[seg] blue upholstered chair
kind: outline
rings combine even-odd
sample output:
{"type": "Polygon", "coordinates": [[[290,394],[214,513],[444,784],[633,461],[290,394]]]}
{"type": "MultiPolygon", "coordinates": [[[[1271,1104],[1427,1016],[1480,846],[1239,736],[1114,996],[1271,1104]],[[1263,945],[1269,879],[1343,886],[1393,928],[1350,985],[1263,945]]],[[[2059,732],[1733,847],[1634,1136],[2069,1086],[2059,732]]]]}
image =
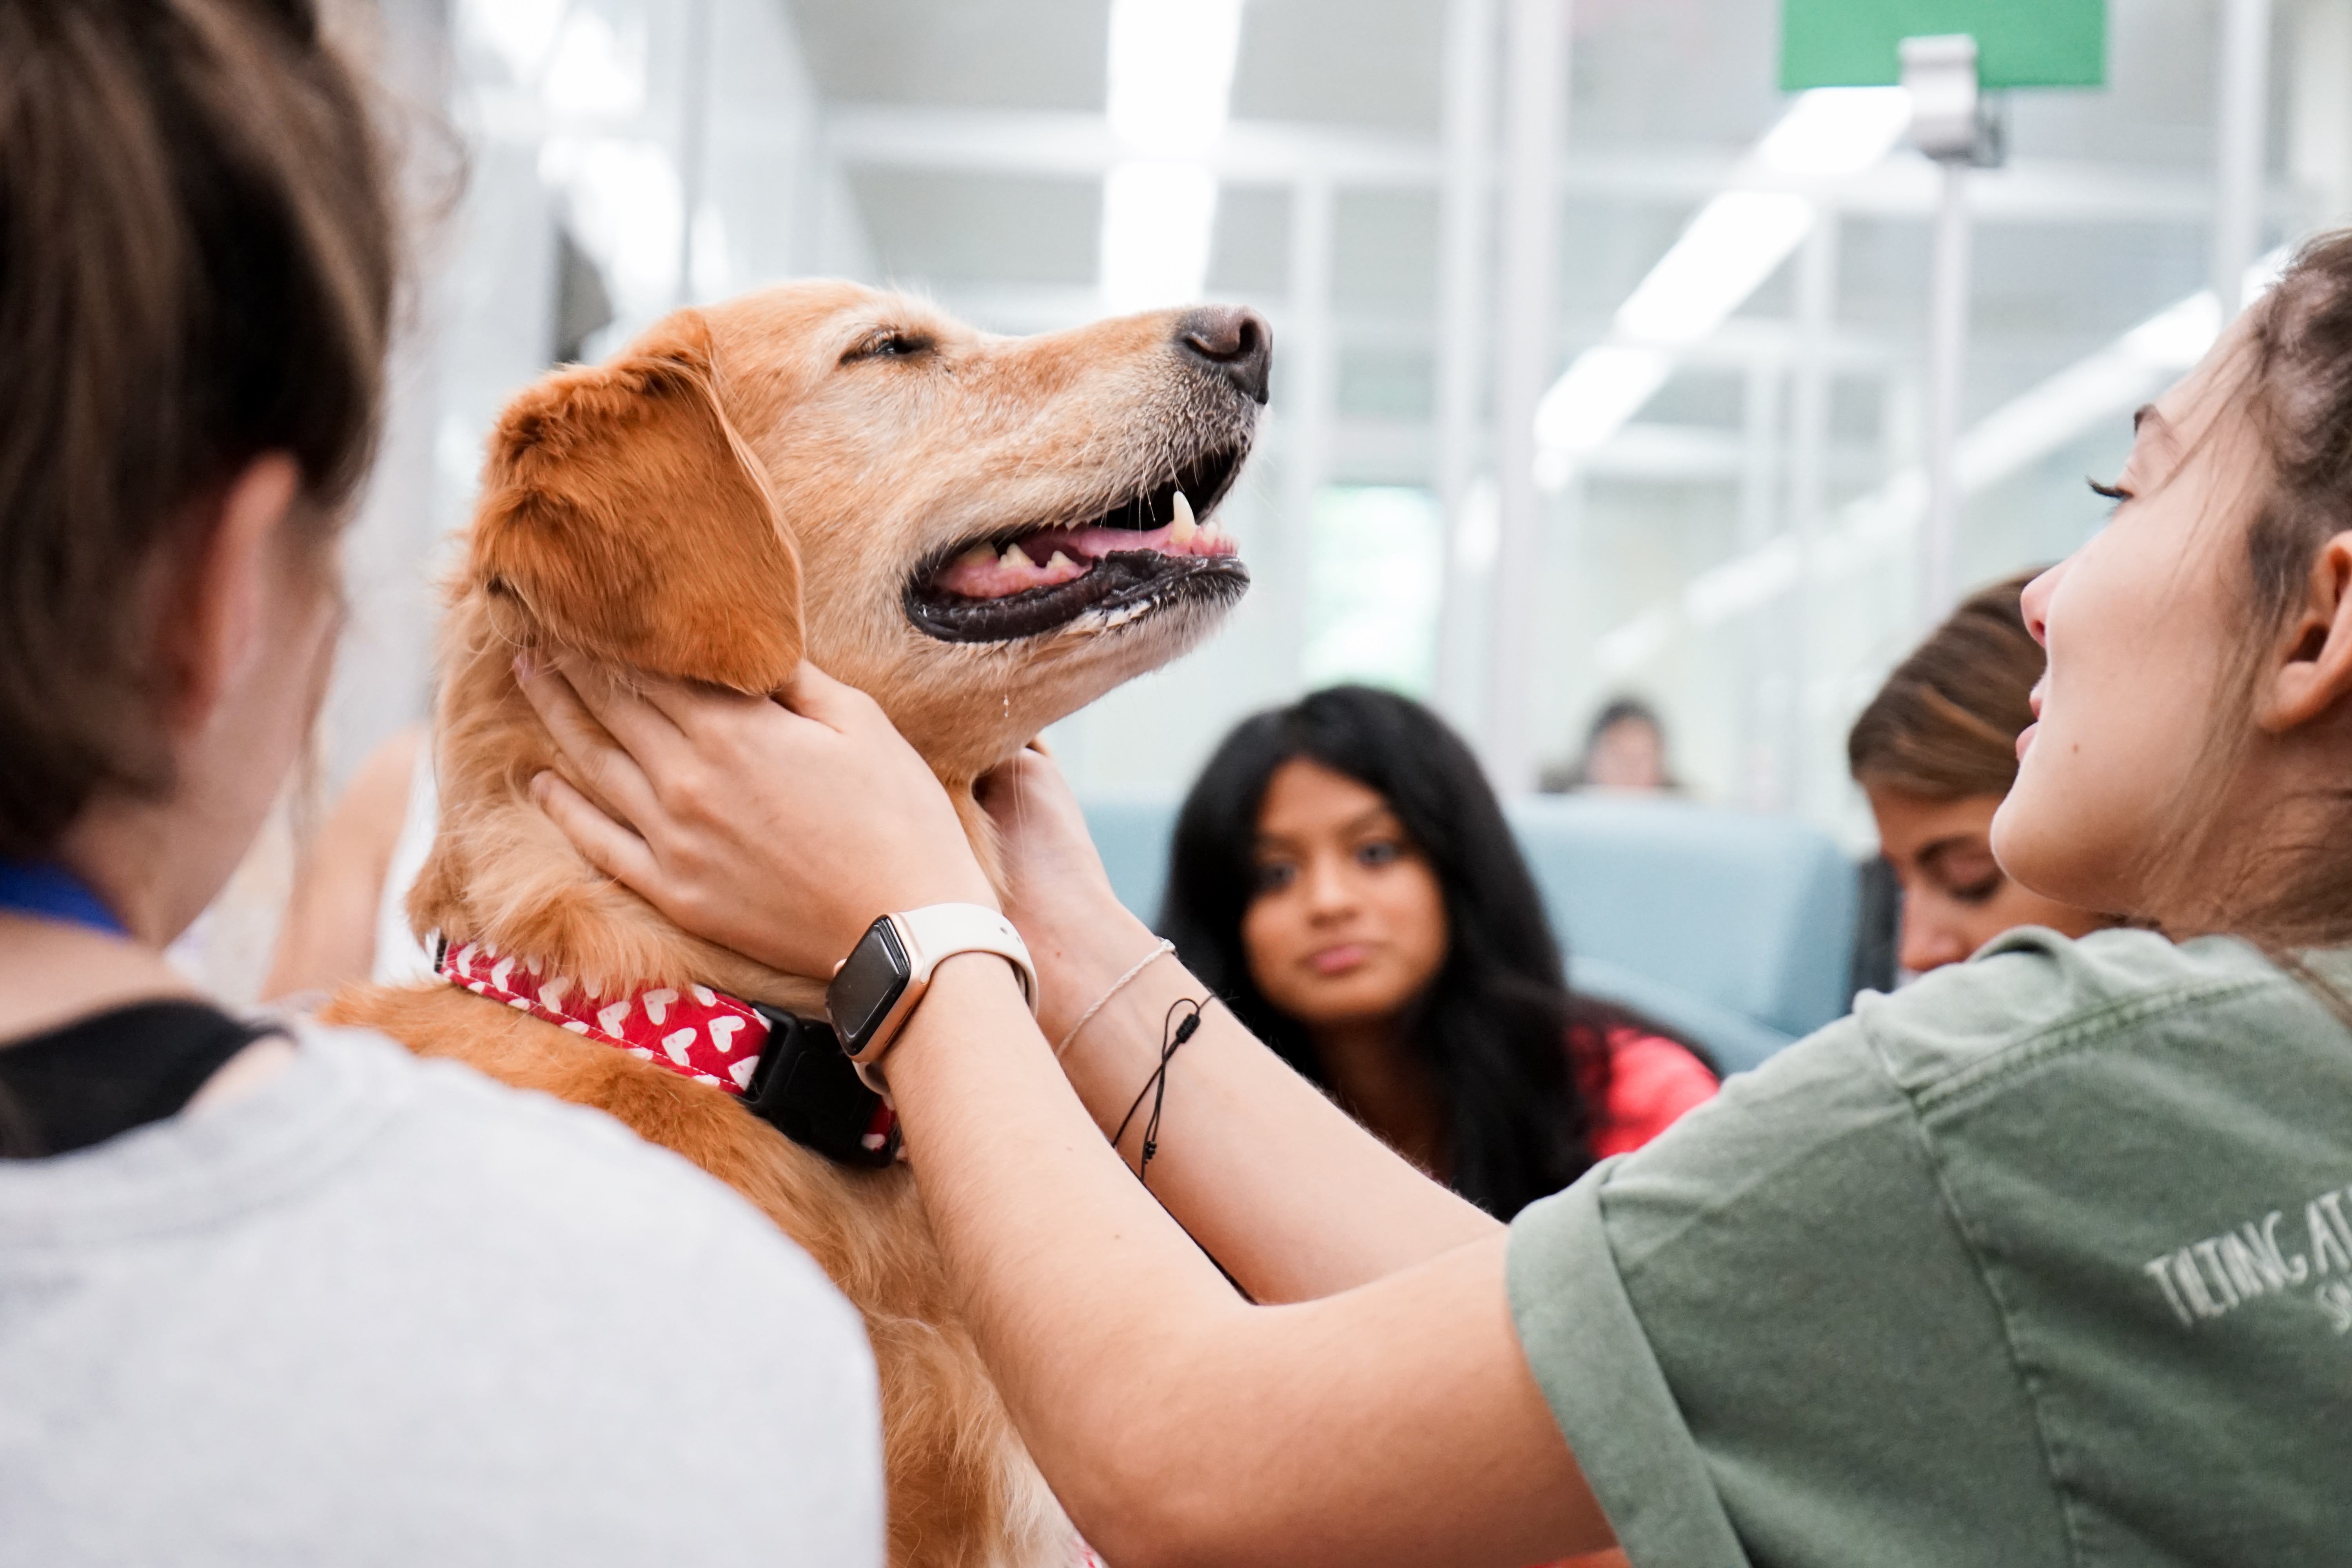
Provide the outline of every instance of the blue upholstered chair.
{"type": "Polygon", "coordinates": [[[1081,800],[1088,827],[1120,902],[1144,921],[1156,925],[1166,885],[1171,838],[1181,795],[1173,791],[1135,790],[1089,793],[1081,800]]]}
{"type": "Polygon", "coordinates": [[[1513,805],[1510,817],[1570,958],[1571,982],[1580,991],[1633,1006],[1708,1049],[1727,1072],[1753,1067],[1781,1047],[1846,1012],[1859,888],[1853,865],[1828,836],[1793,818],[1726,810],[1651,797],[1538,796],[1513,805]]]}
{"type": "MultiPolygon", "coordinates": [[[[1742,1070],[1845,1012],[1857,898],[1853,867],[1827,836],[1793,819],[1716,809],[1674,801],[1581,795],[1536,797],[1515,804],[1509,814],[1570,958],[1571,983],[1581,992],[1633,1007],[1707,1050],[1726,1071],[1742,1070]]],[[[1171,791],[1090,795],[1084,804],[1089,826],[1120,900],[1147,921],[1156,920],[1166,878],[1168,846],[1178,799],[1171,791]]]]}

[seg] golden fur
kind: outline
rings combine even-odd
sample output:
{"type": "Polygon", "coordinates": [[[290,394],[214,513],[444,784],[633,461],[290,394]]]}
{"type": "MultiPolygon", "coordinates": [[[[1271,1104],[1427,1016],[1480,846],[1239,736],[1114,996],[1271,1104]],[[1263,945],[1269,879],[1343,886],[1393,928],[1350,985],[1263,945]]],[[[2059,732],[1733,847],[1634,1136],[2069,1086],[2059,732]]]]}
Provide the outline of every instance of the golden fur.
{"type": "MultiPolygon", "coordinates": [[[[791,286],[665,320],[610,365],[561,370],[517,398],[495,431],[469,544],[444,630],[436,748],[442,819],[408,909],[415,927],[530,956],[600,994],[690,982],[806,1012],[821,1011],[822,986],[690,937],[585,863],[529,799],[531,774],[565,764],[514,683],[517,649],[546,648],[755,693],[777,689],[803,656],[876,697],[955,795],[988,864],[993,859],[970,784],[1051,721],[1181,652],[1212,626],[1224,601],[1178,596],[1137,617],[992,642],[945,642],[916,629],[901,602],[915,572],[976,537],[1097,513],[1163,479],[1203,446],[1247,448],[1255,407],[1171,346],[1182,323],[1163,312],[1024,341],[979,335],[914,300],[830,282],[791,286]],[[860,353],[888,338],[914,353],[860,353]]],[[[1070,1529],[1022,1448],[962,1323],[907,1169],[850,1171],[795,1145],[719,1091],[445,984],[348,991],[325,1016],[381,1029],[424,1055],[457,1058],[506,1081],[602,1109],[736,1187],[807,1250],[866,1316],[881,1377],[892,1563],[899,1568],[1027,1568],[1071,1560],[1070,1529]]]]}

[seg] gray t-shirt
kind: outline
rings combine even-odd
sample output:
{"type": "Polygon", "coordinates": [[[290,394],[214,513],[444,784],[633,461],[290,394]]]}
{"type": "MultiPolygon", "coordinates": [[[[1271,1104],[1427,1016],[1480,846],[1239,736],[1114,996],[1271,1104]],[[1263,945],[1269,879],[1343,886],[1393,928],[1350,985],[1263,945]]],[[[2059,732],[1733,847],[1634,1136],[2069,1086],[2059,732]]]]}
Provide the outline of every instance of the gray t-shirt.
{"type": "Polygon", "coordinates": [[[878,1565],[883,1557],[879,1431],[873,1364],[860,1321],[809,1259],[729,1189],[599,1114],[504,1088],[458,1066],[423,1062],[363,1032],[304,1030],[292,1066],[252,1092],[52,1160],[0,1163],[0,1564],[499,1564],[878,1565]]]}
{"type": "MultiPolygon", "coordinates": [[[[2115,931],[2077,942],[2028,930],[1892,997],[1864,997],[1854,1015],[1740,1078],[1660,1138],[1521,1215],[1511,1233],[1508,1287],[1520,1340],[1559,1422],[1636,1568],[1845,1568],[2226,1563],[2279,1568],[2352,1563],[2352,1036],[2309,991],[2239,942],[2115,931]]],[[[2331,957],[2314,963],[2340,983],[2352,966],[2331,957]]]]}

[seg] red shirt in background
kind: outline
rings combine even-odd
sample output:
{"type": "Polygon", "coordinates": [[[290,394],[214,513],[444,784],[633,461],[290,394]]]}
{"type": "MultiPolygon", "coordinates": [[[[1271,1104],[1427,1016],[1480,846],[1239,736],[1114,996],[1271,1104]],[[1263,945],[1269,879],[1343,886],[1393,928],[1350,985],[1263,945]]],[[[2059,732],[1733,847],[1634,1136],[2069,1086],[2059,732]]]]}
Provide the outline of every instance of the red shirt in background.
{"type": "Polygon", "coordinates": [[[1582,1024],[1570,1029],[1569,1048],[1579,1088],[1595,1114],[1588,1142],[1596,1160],[1639,1149],[1688,1110],[1716,1095],[1720,1084],[1713,1072],[1687,1047],[1628,1024],[1601,1028],[1582,1024]]]}
{"type": "MultiPolygon", "coordinates": [[[[1588,1137],[1595,1159],[1630,1152],[1650,1142],[1680,1116],[1717,1094],[1720,1081],[1687,1047],[1626,1024],[1604,1029],[1580,1025],[1570,1030],[1569,1048],[1580,1091],[1594,1108],[1594,1123],[1588,1137]]],[[[1612,1550],[1563,1560],[1550,1568],[1631,1568],[1622,1551],[1612,1550]]]]}

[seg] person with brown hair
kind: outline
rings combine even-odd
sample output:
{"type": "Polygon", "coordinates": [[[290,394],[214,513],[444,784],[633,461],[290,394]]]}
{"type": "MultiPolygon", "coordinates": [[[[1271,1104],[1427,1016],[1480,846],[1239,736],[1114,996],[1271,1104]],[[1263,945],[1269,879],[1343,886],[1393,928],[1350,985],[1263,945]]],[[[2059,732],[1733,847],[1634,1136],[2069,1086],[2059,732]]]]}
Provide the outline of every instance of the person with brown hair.
{"type": "Polygon", "coordinates": [[[242,858],[302,745],[325,682],[340,615],[335,542],[373,447],[399,247],[367,94],[299,0],[0,0],[0,1560],[33,1563],[879,1563],[879,1431],[871,1363],[857,1319],[806,1258],[728,1189],[602,1120],[409,1055],[377,1036],[232,1017],[203,1003],[162,957],[242,858]]]}
{"type": "MultiPolygon", "coordinates": [[[[2352,232],[2311,244],[2182,382],[2142,412],[2111,525],[2023,592],[2023,618],[2049,658],[1991,845],[2007,873],[2063,904],[2124,912],[2162,930],[2017,931],[1731,1079],[1712,1101],[1503,1226],[1387,1151],[1244,1029],[1117,901],[1054,763],[1031,752],[986,782],[1006,905],[1039,964],[1035,1015],[1012,966],[987,952],[958,955],[848,1037],[892,1092],[924,1200],[982,1347],[1035,1459],[1078,1527],[1117,1564],[1525,1564],[1619,1542],[1636,1564],[2339,1564],[2352,1534],[2343,1427],[2352,1392],[2352,232]]],[[[584,853],[688,926],[734,932],[781,967],[859,955],[861,987],[878,983],[889,911],[990,894],[950,802],[872,701],[806,670],[777,701],[568,677],[537,670],[526,688],[600,799],[630,803],[625,826],[551,773],[539,798],[584,853]]]]}
{"type": "Polygon", "coordinates": [[[2080,937],[2114,921],[2043,896],[2007,875],[1991,851],[1992,822],[2019,772],[2017,737],[2034,721],[2030,696],[2044,668],[2043,652],[2025,622],[2021,598],[2036,573],[2026,573],[1979,589],[1895,668],[1849,731],[1850,772],[1869,800],[1880,837],[1881,853],[1902,892],[1896,963],[1915,974],[1962,961],[2007,931],[2030,924],[2080,937]]]}

